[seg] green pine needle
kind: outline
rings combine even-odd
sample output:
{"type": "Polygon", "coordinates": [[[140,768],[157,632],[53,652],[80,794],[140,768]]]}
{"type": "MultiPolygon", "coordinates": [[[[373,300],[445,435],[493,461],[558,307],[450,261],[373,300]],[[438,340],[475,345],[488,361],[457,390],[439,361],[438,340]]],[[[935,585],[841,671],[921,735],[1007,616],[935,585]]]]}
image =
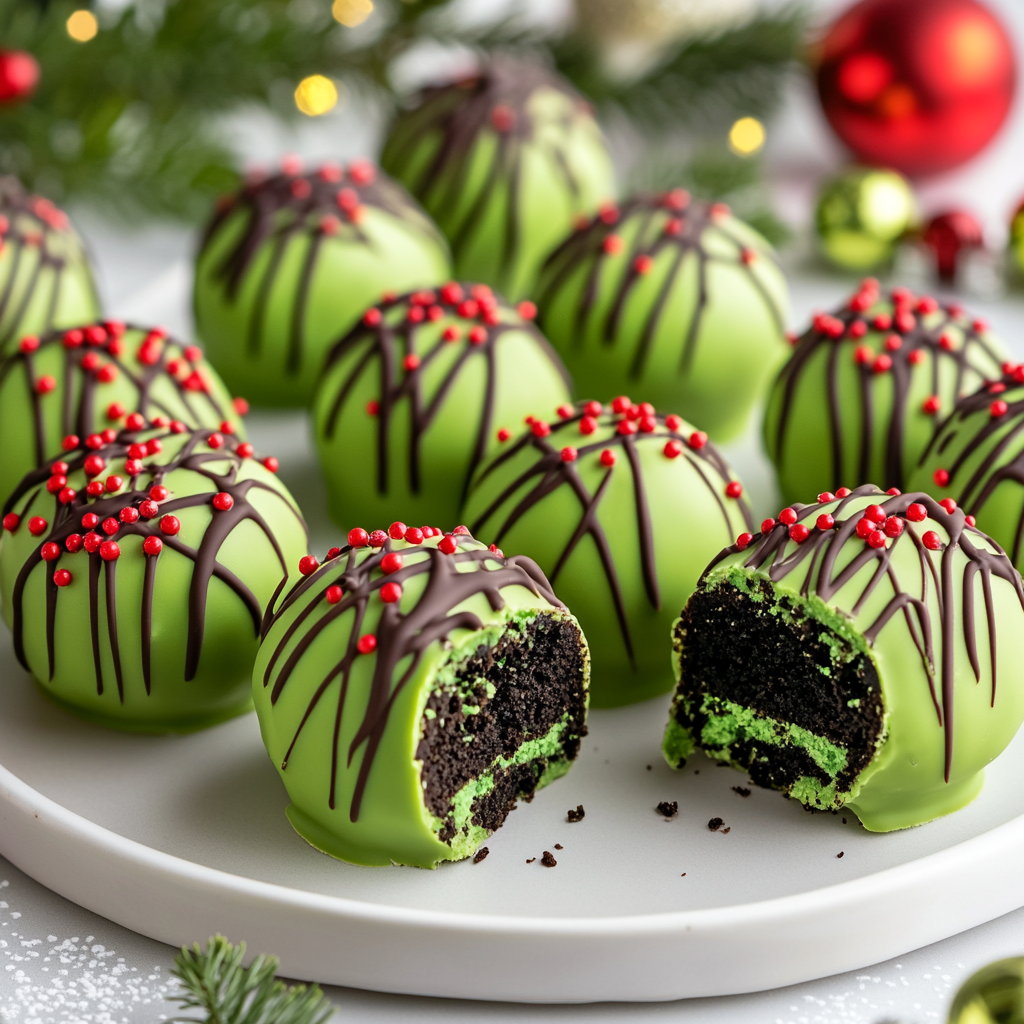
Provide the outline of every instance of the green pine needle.
{"type": "MultiPolygon", "coordinates": [[[[280,962],[276,957],[260,955],[247,967],[243,966],[246,949],[244,941],[236,946],[219,934],[209,940],[204,951],[197,942],[191,950],[183,946],[171,973],[181,981],[186,991],[184,995],[171,997],[185,1009],[199,1009],[205,1013],[204,1024],[324,1024],[332,1015],[332,1008],[318,986],[295,985],[290,987],[275,977],[280,962]]],[[[196,1017],[181,1017],[171,1022],[196,1022],[196,1017]]]]}

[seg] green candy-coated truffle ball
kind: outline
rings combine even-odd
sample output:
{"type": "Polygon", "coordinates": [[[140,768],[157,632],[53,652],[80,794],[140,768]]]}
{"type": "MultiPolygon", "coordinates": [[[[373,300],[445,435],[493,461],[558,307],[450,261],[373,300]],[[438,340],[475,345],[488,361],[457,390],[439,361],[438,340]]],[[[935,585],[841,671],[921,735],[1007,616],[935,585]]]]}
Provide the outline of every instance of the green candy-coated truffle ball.
{"type": "Polygon", "coordinates": [[[1018,569],[1024,568],[1024,401],[1024,365],[1005,364],[1003,375],[958,402],[952,412],[938,427],[918,466],[910,477],[909,487],[929,492],[938,498],[953,498],[967,514],[976,517],[977,525],[1005,549],[1018,569]]]}
{"type": "Polygon", "coordinates": [[[823,495],[818,504],[788,507],[751,540],[731,546],[709,567],[673,631],[678,685],[663,746],[669,764],[679,767],[695,748],[748,774],[756,784],[781,790],[815,810],[853,810],[868,830],[883,832],[919,824],[964,807],[981,791],[984,767],[1003,751],[1024,720],[1024,689],[1018,668],[1024,655],[1024,592],[1019,575],[997,544],[967,522],[964,512],[921,493],[893,495],[868,484],[838,495],[823,495]]]}
{"type": "Polygon", "coordinates": [[[571,393],[564,367],[540,332],[523,314],[528,303],[514,309],[487,286],[451,282],[436,290],[416,292],[386,301],[366,313],[361,323],[332,349],[314,405],[315,436],[328,489],[331,515],[344,526],[385,527],[399,510],[412,524],[429,523],[450,528],[459,518],[471,475],[484,457],[521,425],[527,415],[568,402],[571,393]]]}
{"type": "Polygon", "coordinates": [[[257,405],[306,407],[311,401],[329,345],[357,322],[362,312],[386,293],[440,284],[450,273],[446,242],[405,190],[369,163],[327,164],[306,174],[292,157],[280,174],[251,181],[238,194],[225,198],[207,229],[196,264],[194,302],[197,330],[213,362],[231,388],[257,405]]]}
{"type": "Polygon", "coordinates": [[[466,520],[477,537],[528,555],[542,567],[580,622],[590,642],[593,662],[591,694],[595,706],[616,706],[643,700],[672,688],[668,641],[669,628],[709,560],[751,525],[742,486],[706,435],[674,415],[660,415],[647,403],[637,406],[621,396],[610,408],[595,401],[560,410],[555,422],[535,420],[530,429],[485,463],[475,479],[466,508],[466,520]]]}
{"type": "Polygon", "coordinates": [[[185,731],[210,725],[250,708],[250,683],[264,609],[302,559],[307,545],[305,525],[286,488],[252,456],[251,445],[209,429],[190,432],[174,424],[170,429],[121,430],[109,441],[96,434],[64,453],[62,461],[27,475],[4,507],[0,568],[4,618],[13,630],[16,656],[50,698],[84,718],[117,728],[145,732],[185,731]]]}
{"type": "Polygon", "coordinates": [[[240,439],[245,439],[239,413],[220,380],[197,346],[188,346],[168,336],[164,330],[106,321],[24,338],[8,357],[0,360],[0,450],[5,453],[0,463],[0,505],[28,472],[59,456],[64,439],[82,438],[105,429],[119,429],[130,420],[167,425],[176,419],[191,428],[207,427],[218,430],[226,422],[240,439]]]}
{"type": "Polygon", "coordinates": [[[382,156],[382,166],[410,189],[434,218],[452,245],[456,275],[486,281],[514,300],[531,294],[540,264],[570,230],[576,217],[591,213],[615,194],[613,171],[606,145],[589,105],[563,78],[536,66],[501,56],[492,58],[474,78],[427,89],[415,109],[401,115],[391,131],[382,156]]]}
{"type": "Polygon", "coordinates": [[[639,195],[618,208],[606,207],[590,223],[580,227],[546,262],[537,289],[541,325],[566,363],[579,393],[609,400],[625,385],[644,394],[657,406],[676,409],[720,440],[741,432],[754,405],[788,351],[782,332],[788,312],[788,287],[771,248],[761,236],[729,214],[727,206],[692,201],[679,189],[660,195],[639,195]]]}
{"type": "Polygon", "coordinates": [[[14,177],[0,177],[0,354],[6,353],[24,336],[42,334],[56,327],[69,326],[93,320],[100,314],[100,303],[89,262],[83,244],[65,213],[45,198],[28,194],[14,177]]]}
{"type": "Polygon", "coordinates": [[[293,802],[286,813],[298,833],[319,850],[364,865],[406,864],[427,867],[469,856],[502,821],[517,801],[568,771],[585,729],[588,664],[586,643],[575,620],[553,594],[545,577],[529,559],[502,557],[462,533],[411,540],[357,537],[360,546],[343,548],[290,591],[270,618],[253,676],[253,693],[264,742],[293,802]]]}
{"type": "Polygon", "coordinates": [[[775,465],[784,500],[876,480],[881,486],[905,489],[906,481],[931,438],[937,416],[949,413],[959,396],[973,392],[983,380],[998,377],[1005,350],[982,321],[970,319],[960,307],[897,288],[883,294],[874,279],[867,279],[852,298],[832,314],[818,314],[809,328],[794,342],[795,349],[774,383],[765,416],[764,437],[767,453],[775,465]]]}

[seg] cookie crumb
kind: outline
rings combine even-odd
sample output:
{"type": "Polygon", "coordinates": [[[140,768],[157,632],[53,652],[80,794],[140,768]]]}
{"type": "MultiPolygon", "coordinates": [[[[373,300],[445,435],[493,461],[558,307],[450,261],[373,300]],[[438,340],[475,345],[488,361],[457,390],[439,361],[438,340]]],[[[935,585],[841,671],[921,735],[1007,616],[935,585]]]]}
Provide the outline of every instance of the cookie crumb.
{"type": "Polygon", "coordinates": [[[717,831],[721,830],[724,823],[723,818],[715,816],[711,818],[708,823],[708,829],[712,831],[717,831]]]}
{"type": "Polygon", "coordinates": [[[687,873],[685,872],[683,872],[680,877],[685,877],[687,873]]]}
{"type": "Polygon", "coordinates": [[[555,843],[557,844],[554,844],[554,849],[558,850],[562,850],[563,846],[560,844],[555,843]]]}
{"type": "Polygon", "coordinates": [[[740,796],[744,798],[750,797],[751,790],[747,788],[739,786],[732,786],[732,790],[740,796]]]}
{"type": "Polygon", "coordinates": [[[674,801],[670,802],[666,801],[662,801],[656,806],[656,810],[668,819],[675,817],[678,812],[678,802],[674,801]]]}
{"type": "Polygon", "coordinates": [[[842,851],[837,854],[837,859],[841,859],[844,855],[844,851],[842,851]]]}
{"type": "Polygon", "coordinates": [[[847,824],[847,820],[844,816],[842,819],[842,822],[844,825],[847,824]]]}
{"type": "Polygon", "coordinates": [[[527,859],[526,862],[528,864],[533,863],[536,861],[536,857],[532,857],[534,858],[527,859]]]}
{"type": "Polygon", "coordinates": [[[541,860],[543,866],[551,868],[557,865],[557,861],[551,853],[550,851],[544,851],[541,860]]]}
{"type": "Polygon", "coordinates": [[[647,766],[646,764],[646,770],[651,771],[652,769],[652,765],[648,764],[647,766]]]}
{"type": "Polygon", "coordinates": [[[479,863],[487,857],[489,853],[489,848],[485,846],[479,849],[473,858],[473,863],[479,863]]]}
{"type": "Polygon", "coordinates": [[[696,775],[700,774],[700,770],[698,769],[694,771],[695,776],[696,775]]]}
{"type": "Polygon", "coordinates": [[[721,834],[726,835],[724,834],[728,834],[731,831],[731,827],[728,827],[721,829],[721,834]]]}
{"type": "Polygon", "coordinates": [[[576,810],[570,809],[567,812],[567,821],[571,823],[580,822],[585,816],[583,804],[577,805],[576,810]]]}

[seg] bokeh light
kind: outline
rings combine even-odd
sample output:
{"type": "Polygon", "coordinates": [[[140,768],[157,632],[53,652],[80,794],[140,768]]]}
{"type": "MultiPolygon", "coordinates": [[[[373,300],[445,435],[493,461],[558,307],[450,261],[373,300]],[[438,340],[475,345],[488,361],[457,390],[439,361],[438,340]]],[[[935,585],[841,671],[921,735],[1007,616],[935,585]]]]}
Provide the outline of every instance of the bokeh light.
{"type": "Polygon", "coordinates": [[[334,0],[332,11],[335,20],[347,27],[355,27],[363,23],[374,10],[374,3],[370,0],[334,0]]]}
{"type": "Polygon", "coordinates": [[[734,152],[742,156],[749,156],[759,151],[765,143],[766,133],[763,124],[755,118],[749,116],[741,118],[734,122],[729,132],[729,144],[734,152]]]}
{"type": "Polygon", "coordinates": [[[68,18],[66,24],[67,31],[70,37],[79,42],[86,42],[91,40],[98,34],[98,22],[96,16],[89,10],[81,9],[73,12],[68,18]]]}
{"type": "Polygon", "coordinates": [[[316,74],[304,78],[297,87],[294,94],[296,105],[301,112],[309,116],[319,116],[328,112],[334,108],[338,101],[338,88],[332,80],[322,75],[316,74]]]}

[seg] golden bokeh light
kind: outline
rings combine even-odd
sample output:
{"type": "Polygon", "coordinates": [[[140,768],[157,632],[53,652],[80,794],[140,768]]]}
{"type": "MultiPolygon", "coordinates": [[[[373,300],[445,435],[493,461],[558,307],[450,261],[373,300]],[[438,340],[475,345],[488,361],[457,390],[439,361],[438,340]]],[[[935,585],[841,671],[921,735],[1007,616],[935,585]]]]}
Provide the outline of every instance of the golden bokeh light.
{"type": "Polygon", "coordinates": [[[766,133],[763,124],[755,118],[749,116],[738,119],[732,126],[729,132],[729,143],[732,150],[737,154],[744,157],[752,155],[759,151],[764,145],[766,138],[766,133]]]}
{"type": "Polygon", "coordinates": [[[334,0],[332,7],[333,18],[346,27],[355,27],[363,23],[374,10],[374,3],[370,0],[334,0]]]}
{"type": "Polygon", "coordinates": [[[323,115],[331,110],[336,106],[339,97],[337,87],[332,80],[324,76],[317,74],[304,78],[297,87],[294,94],[296,105],[301,112],[312,117],[323,115]]]}
{"type": "Polygon", "coordinates": [[[73,12],[67,19],[66,28],[70,37],[79,42],[87,42],[93,39],[98,33],[98,22],[96,16],[89,10],[81,9],[73,12]]]}

